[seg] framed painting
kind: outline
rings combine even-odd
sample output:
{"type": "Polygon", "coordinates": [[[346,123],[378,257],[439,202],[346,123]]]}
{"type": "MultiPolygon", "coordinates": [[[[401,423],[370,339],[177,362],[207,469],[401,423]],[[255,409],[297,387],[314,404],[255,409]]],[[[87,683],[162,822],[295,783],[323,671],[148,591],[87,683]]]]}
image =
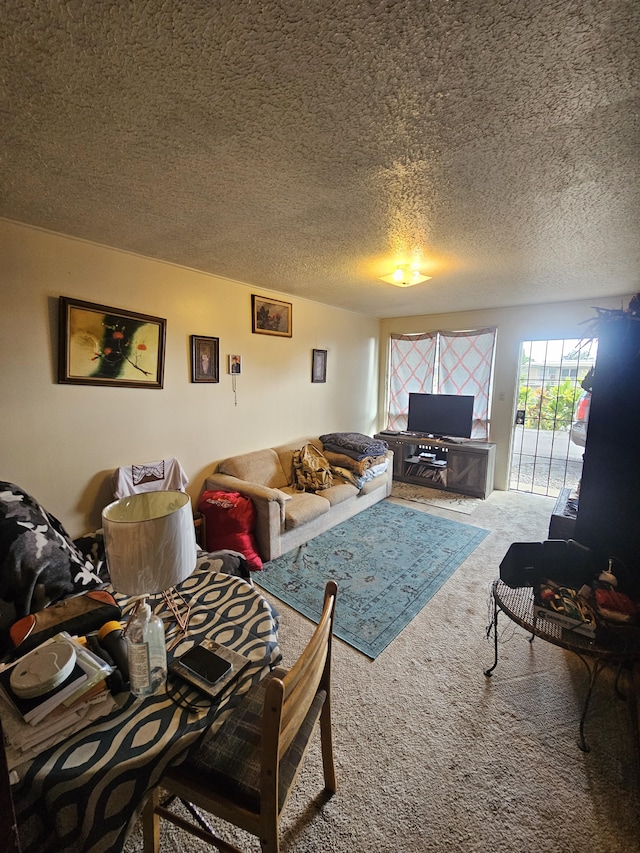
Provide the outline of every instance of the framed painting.
{"type": "Polygon", "coordinates": [[[252,295],[252,333],[286,337],[292,337],[292,304],[275,299],[252,295]]]}
{"type": "Polygon", "coordinates": [[[163,388],[166,319],[60,296],[59,302],[59,349],[58,382],[70,384],[99,385],[144,388],[163,388]]]}
{"type": "Polygon", "coordinates": [[[195,383],[219,383],[219,338],[215,337],[199,336],[193,335],[190,337],[191,343],[191,381],[195,383]]]}
{"type": "Polygon", "coordinates": [[[312,354],[312,372],[311,379],[312,383],[322,383],[326,382],[327,356],[327,350],[313,349],[312,354]]]}

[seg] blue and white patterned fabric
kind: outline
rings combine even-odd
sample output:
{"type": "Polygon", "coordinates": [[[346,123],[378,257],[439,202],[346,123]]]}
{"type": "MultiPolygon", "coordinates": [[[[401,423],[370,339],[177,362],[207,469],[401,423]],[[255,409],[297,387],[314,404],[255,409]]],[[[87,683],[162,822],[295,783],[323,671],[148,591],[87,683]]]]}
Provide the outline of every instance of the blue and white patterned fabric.
{"type": "MultiPolygon", "coordinates": [[[[191,605],[188,634],[171,648],[172,633],[168,633],[168,660],[208,637],[249,657],[253,661],[213,707],[197,691],[186,688],[185,699],[200,706],[193,711],[176,703],[166,691],[141,700],[121,693],[122,707],[20,768],[20,780],[14,787],[14,797],[23,853],[108,853],[122,850],[128,830],[137,818],[148,793],[158,785],[166,768],[183,760],[188,750],[206,734],[211,736],[244,694],[282,660],[277,639],[278,614],[268,601],[246,581],[223,573],[212,574],[204,564],[177,588],[191,605]]],[[[168,623],[171,617],[163,602],[154,609],[168,623]]],[[[126,598],[119,598],[126,614],[126,598]]]]}

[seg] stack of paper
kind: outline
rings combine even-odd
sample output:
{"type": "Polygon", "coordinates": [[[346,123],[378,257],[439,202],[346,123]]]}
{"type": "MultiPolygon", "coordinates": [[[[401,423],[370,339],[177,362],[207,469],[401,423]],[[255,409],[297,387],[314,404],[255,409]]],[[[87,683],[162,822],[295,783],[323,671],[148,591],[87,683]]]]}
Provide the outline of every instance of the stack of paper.
{"type": "Polygon", "coordinates": [[[118,706],[109,691],[104,691],[96,697],[79,702],[63,714],[51,714],[35,726],[26,723],[4,697],[0,695],[0,712],[5,740],[5,751],[9,771],[14,770],[46,750],[64,741],[96,720],[114,710],[118,706]]]}
{"type": "Polygon", "coordinates": [[[18,766],[53,745],[57,744],[99,717],[110,712],[116,705],[106,687],[105,679],[113,671],[112,667],[66,633],[61,633],[45,642],[52,643],[62,639],[72,644],[76,654],[76,664],[71,674],[59,685],[52,690],[40,696],[27,699],[18,697],[11,688],[10,681],[12,668],[20,663],[20,659],[0,670],[0,711],[6,743],[5,749],[10,770],[18,766]]]}
{"type": "Polygon", "coordinates": [[[64,631],[44,642],[40,648],[60,642],[68,644],[74,650],[75,664],[71,673],[59,684],[46,692],[28,698],[18,695],[11,685],[11,678],[14,667],[19,667],[24,658],[20,658],[0,671],[0,689],[8,701],[15,708],[25,721],[34,725],[61,706],[69,707],[84,696],[90,690],[100,684],[104,687],[105,678],[113,671],[112,667],[64,631]]]}

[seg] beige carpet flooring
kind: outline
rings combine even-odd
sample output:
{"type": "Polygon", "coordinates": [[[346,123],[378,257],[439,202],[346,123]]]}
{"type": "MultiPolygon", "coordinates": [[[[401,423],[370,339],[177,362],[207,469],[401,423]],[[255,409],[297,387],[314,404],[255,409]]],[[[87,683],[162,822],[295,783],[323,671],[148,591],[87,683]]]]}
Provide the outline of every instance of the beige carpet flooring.
{"type": "MultiPolygon", "coordinates": [[[[327,804],[321,801],[322,774],[317,743],[311,750],[283,818],[283,850],[298,853],[394,853],[398,851],[437,853],[634,853],[640,852],[640,803],[637,764],[627,704],[614,696],[612,676],[606,672],[597,683],[585,731],[592,751],[585,755],[577,746],[578,721],[587,684],[585,666],[573,655],[538,639],[529,645],[528,635],[504,618],[500,630],[500,659],[492,679],[485,678],[482,670],[493,661],[492,644],[486,639],[491,581],[497,576],[499,563],[512,541],[544,540],[554,499],[514,492],[495,492],[464,520],[492,531],[395,641],[374,662],[337,639],[334,654],[334,729],[339,791],[327,804]]],[[[286,663],[292,663],[313,630],[310,622],[285,605],[279,605],[282,615],[280,639],[286,663]]],[[[162,824],[162,851],[198,852],[211,849],[166,823],[162,824]]],[[[260,851],[256,839],[233,831],[228,837],[242,841],[247,851],[260,851]]],[[[125,849],[131,853],[142,850],[139,830],[135,830],[125,849]]],[[[425,506],[424,510],[460,521],[455,513],[425,506]]]]}

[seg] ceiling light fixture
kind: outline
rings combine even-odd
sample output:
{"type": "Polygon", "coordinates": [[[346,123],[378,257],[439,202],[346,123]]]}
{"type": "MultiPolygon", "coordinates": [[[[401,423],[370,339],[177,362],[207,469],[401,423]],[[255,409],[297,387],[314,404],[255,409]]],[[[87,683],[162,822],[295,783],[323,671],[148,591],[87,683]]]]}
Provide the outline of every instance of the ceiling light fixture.
{"type": "Polygon", "coordinates": [[[415,285],[431,279],[431,277],[422,275],[417,268],[413,268],[408,264],[399,264],[392,274],[380,277],[381,280],[388,282],[401,287],[407,287],[415,285]]]}

